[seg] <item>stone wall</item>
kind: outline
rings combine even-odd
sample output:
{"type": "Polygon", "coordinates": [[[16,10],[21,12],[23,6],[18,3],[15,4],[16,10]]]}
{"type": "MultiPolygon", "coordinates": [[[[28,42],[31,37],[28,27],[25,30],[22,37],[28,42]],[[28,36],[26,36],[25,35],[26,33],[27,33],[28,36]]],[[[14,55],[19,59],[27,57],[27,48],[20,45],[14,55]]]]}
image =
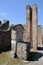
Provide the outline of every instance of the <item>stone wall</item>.
{"type": "Polygon", "coordinates": [[[23,41],[26,42],[26,25],[23,25],[24,28],[23,33],[23,41]]]}
{"type": "Polygon", "coordinates": [[[18,42],[17,45],[17,57],[20,58],[27,60],[25,59],[29,59],[30,53],[30,43],[24,42],[18,42]],[[18,50],[19,50],[19,51],[18,52],[18,50]]]}
{"type": "Polygon", "coordinates": [[[23,41],[26,42],[26,30],[27,29],[23,30],[23,41]]]}
{"type": "Polygon", "coordinates": [[[16,40],[16,31],[13,29],[11,29],[11,40],[16,40]]]}
{"type": "Polygon", "coordinates": [[[19,41],[23,41],[23,30],[24,30],[23,26],[19,24],[20,25],[15,25],[11,26],[11,58],[13,58],[17,55],[14,54],[17,54],[17,45],[19,41]]]}
{"type": "Polygon", "coordinates": [[[16,31],[13,29],[11,29],[11,58],[14,58],[15,57],[16,49],[16,45],[17,41],[16,40],[16,31]]]}
{"type": "Polygon", "coordinates": [[[1,30],[5,30],[9,28],[9,21],[7,20],[3,20],[3,23],[1,25],[1,30]]]}
{"type": "MultiPolygon", "coordinates": [[[[16,25],[10,28],[16,31],[16,37],[17,43],[19,41],[23,41],[23,31],[24,29],[22,25],[21,24],[17,25],[16,25]]],[[[13,36],[15,36],[14,34],[13,36]]]]}
{"type": "Polygon", "coordinates": [[[6,49],[4,48],[8,49],[5,47],[10,47],[11,45],[11,30],[9,26],[9,21],[8,20],[4,20],[2,24],[0,26],[0,49],[6,49]]]}
{"type": "Polygon", "coordinates": [[[1,31],[1,35],[2,39],[1,37],[2,41],[2,48],[5,48],[10,46],[11,44],[11,30],[6,30],[8,31],[1,31]]]}
{"type": "Polygon", "coordinates": [[[38,25],[38,46],[42,45],[42,26],[40,25],[38,25]]]}

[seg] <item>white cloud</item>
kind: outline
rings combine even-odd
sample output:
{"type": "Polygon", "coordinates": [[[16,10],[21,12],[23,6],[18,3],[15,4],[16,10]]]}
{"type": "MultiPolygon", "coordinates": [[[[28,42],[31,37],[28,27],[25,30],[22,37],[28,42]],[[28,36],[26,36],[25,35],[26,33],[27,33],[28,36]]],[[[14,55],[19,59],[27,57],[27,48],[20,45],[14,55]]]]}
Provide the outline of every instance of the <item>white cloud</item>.
{"type": "Polygon", "coordinates": [[[9,13],[2,12],[1,14],[0,12],[0,16],[7,16],[8,14],[9,13]]]}

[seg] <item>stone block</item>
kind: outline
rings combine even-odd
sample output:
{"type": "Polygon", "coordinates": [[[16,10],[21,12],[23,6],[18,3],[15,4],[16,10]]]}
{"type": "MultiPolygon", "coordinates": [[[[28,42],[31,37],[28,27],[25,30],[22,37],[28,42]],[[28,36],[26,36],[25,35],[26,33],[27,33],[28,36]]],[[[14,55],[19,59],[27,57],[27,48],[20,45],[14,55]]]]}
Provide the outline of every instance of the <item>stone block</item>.
{"type": "Polygon", "coordinates": [[[25,60],[29,58],[30,46],[30,45],[31,44],[27,43],[22,42],[24,43],[18,42],[17,45],[17,57],[20,58],[25,59],[25,60]]]}
{"type": "Polygon", "coordinates": [[[16,40],[16,31],[12,29],[11,32],[11,38],[12,40],[16,40]]]}
{"type": "Polygon", "coordinates": [[[16,50],[16,41],[12,40],[11,41],[11,49],[15,54],[16,50]]]}
{"type": "Polygon", "coordinates": [[[12,50],[10,53],[10,58],[14,58],[15,54],[12,50]]]}

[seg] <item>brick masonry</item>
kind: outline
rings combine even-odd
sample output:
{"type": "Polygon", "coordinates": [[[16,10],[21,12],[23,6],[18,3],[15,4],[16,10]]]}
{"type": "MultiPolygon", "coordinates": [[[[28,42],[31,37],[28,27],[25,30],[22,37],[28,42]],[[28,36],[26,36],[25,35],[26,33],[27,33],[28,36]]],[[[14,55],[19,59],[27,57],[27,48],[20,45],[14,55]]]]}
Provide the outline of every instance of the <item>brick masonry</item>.
{"type": "Polygon", "coordinates": [[[30,34],[31,36],[30,31],[30,25],[31,19],[30,21],[31,17],[30,19],[31,15],[30,14],[31,9],[30,11],[31,7],[29,6],[30,5],[26,6],[26,41],[29,42],[30,42],[30,34]]]}
{"type": "Polygon", "coordinates": [[[13,57],[15,57],[15,52],[17,55],[17,45],[19,41],[23,41],[23,31],[24,29],[22,25],[20,24],[16,25],[12,25],[11,28],[11,50],[12,54],[11,52],[11,58],[13,54],[13,57]]]}
{"type": "Polygon", "coordinates": [[[16,49],[16,42],[17,44],[16,37],[16,32],[12,27],[11,32],[11,58],[14,58],[15,57],[16,49]]]}
{"type": "Polygon", "coordinates": [[[33,4],[35,5],[32,5],[32,7],[29,5],[26,6],[26,25],[25,26],[21,24],[14,25],[14,24],[10,26],[9,25],[9,21],[7,20],[3,20],[3,22],[2,24],[0,20],[0,46],[1,50],[3,48],[8,48],[6,47],[10,46],[11,43],[11,57],[13,55],[14,58],[14,54],[17,53],[17,56],[24,59],[28,59],[27,58],[29,55],[30,49],[30,45],[31,43],[31,47],[36,50],[38,46],[38,44],[41,44],[42,42],[42,32],[41,28],[42,27],[38,28],[38,22],[37,17],[38,19],[37,14],[38,14],[37,11],[37,5],[33,4]],[[27,45],[27,43],[28,43],[28,44],[27,45]],[[28,46],[28,47],[27,48],[27,46],[28,46]]]}
{"type": "Polygon", "coordinates": [[[29,58],[30,52],[30,43],[24,42],[18,42],[17,45],[17,57],[20,58],[25,59],[25,60],[29,58]],[[18,52],[18,50],[19,50],[19,51],[18,52]]]}
{"type": "Polygon", "coordinates": [[[38,44],[37,39],[38,39],[37,36],[38,38],[37,29],[38,31],[37,27],[38,23],[37,18],[37,7],[34,3],[34,5],[32,5],[32,7],[28,5],[27,7],[26,5],[26,41],[31,43],[31,47],[34,49],[37,49],[37,42],[38,44]]]}
{"type": "Polygon", "coordinates": [[[38,25],[38,46],[42,45],[42,26],[40,25],[38,25]]]}
{"type": "Polygon", "coordinates": [[[32,41],[33,49],[37,49],[37,42],[38,44],[37,39],[38,39],[37,28],[38,23],[37,18],[37,5],[32,5],[32,41]]]}
{"type": "MultiPolygon", "coordinates": [[[[16,31],[16,37],[17,43],[19,41],[23,41],[23,33],[24,29],[22,25],[21,24],[15,25],[12,27],[10,28],[16,31]]],[[[14,34],[13,36],[15,36],[14,34]]]]}
{"type": "Polygon", "coordinates": [[[5,49],[6,47],[10,47],[11,43],[11,30],[9,26],[9,21],[8,20],[4,20],[4,21],[5,22],[1,23],[0,28],[0,49],[5,49]]]}

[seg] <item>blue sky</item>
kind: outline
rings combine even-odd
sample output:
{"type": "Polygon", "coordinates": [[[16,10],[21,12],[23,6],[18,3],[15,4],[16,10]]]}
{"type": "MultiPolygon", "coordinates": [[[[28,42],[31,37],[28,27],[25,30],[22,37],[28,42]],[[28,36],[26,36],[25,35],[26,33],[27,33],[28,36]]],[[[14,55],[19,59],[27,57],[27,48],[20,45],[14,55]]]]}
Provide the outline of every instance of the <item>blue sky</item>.
{"type": "Polygon", "coordinates": [[[43,0],[0,0],[0,20],[7,19],[10,21],[10,24],[14,24],[12,23],[17,24],[26,24],[26,5],[31,5],[32,7],[32,4],[37,4],[38,12],[38,24],[42,25],[43,27],[43,0]]]}

